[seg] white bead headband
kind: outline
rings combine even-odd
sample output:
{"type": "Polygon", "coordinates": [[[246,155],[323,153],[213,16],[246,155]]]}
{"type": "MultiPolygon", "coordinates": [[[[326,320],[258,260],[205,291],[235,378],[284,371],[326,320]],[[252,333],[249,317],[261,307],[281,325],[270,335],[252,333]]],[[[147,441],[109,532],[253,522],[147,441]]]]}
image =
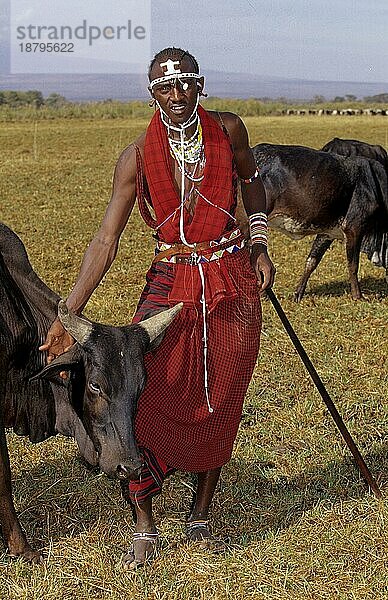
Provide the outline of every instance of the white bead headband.
{"type": "Polygon", "coordinates": [[[166,75],[156,79],[152,80],[149,85],[150,89],[153,89],[154,86],[160,83],[163,83],[169,81],[176,80],[180,80],[185,78],[189,78],[200,79],[202,76],[197,73],[177,73],[179,72],[167,75],[166,75]]]}

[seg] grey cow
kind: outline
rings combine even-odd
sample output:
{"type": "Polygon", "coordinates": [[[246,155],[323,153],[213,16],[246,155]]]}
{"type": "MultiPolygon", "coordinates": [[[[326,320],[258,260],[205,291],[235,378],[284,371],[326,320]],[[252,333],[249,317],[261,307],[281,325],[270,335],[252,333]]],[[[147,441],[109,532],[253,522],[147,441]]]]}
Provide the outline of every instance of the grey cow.
{"type": "Polygon", "coordinates": [[[57,433],[76,438],[81,453],[88,462],[99,466],[108,475],[124,479],[135,475],[143,462],[136,445],[134,434],[134,418],[137,400],[146,382],[144,354],[160,341],[163,332],[182,307],[178,305],[135,325],[116,327],[91,322],[68,311],[64,302],[60,303],[59,315],[64,325],[77,342],[70,350],[45,367],[43,354],[38,349],[56,315],[59,297],[43,283],[33,270],[21,240],[8,227],[0,223],[0,522],[4,539],[11,555],[21,556],[30,561],[39,562],[42,556],[31,548],[17,518],[12,497],[10,465],[4,428],[13,428],[17,434],[29,436],[31,442],[40,442],[57,433]],[[57,375],[62,370],[70,370],[72,375],[66,382],[57,375]]]}

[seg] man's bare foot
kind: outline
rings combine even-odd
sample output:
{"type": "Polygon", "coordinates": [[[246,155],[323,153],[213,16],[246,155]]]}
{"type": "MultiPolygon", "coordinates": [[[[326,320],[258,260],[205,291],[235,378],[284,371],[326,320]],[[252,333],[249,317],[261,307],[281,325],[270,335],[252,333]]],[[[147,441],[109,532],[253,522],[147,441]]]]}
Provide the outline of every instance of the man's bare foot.
{"type": "Polygon", "coordinates": [[[148,533],[150,532],[133,532],[133,542],[127,554],[123,556],[122,560],[123,568],[126,570],[135,570],[155,558],[159,545],[159,534],[156,532],[148,533]]]}
{"type": "Polygon", "coordinates": [[[209,524],[207,520],[193,520],[186,522],[186,535],[187,539],[197,544],[199,548],[210,551],[215,553],[219,553],[223,552],[227,549],[227,545],[221,538],[217,538],[213,536],[209,527],[209,524]]]}

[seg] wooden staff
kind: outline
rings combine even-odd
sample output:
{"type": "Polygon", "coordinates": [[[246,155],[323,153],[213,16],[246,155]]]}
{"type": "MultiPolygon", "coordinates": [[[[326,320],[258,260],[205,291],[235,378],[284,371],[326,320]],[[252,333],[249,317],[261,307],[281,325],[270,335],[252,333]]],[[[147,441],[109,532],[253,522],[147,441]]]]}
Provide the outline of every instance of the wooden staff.
{"type": "Polygon", "coordinates": [[[289,321],[272,289],[267,289],[266,292],[272,303],[303,363],[310,375],[313,381],[328,409],[353,456],[360,471],[377,498],[382,498],[382,493],[367,466],[354,441],[318,374],[302,345],[289,321]]]}

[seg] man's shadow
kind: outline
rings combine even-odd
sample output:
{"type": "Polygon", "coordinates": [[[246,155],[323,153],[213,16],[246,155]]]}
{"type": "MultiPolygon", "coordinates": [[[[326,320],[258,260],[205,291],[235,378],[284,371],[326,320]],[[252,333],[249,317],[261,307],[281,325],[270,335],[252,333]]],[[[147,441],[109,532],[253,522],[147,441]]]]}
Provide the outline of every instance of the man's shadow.
{"type": "MultiPolygon", "coordinates": [[[[346,458],[329,462],[323,466],[299,473],[293,477],[276,476],[276,464],[236,458],[232,459],[226,469],[220,491],[216,501],[218,512],[227,507],[227,515],[224,515],[226,533],[240,545],[244,545],[266,538],[269,534],[287,529],[297,523],[319,505],[332,506],[347,499],[357,500],[369,495],[374,496],[358,469],[350,453],[346,458]],[[227,503],[222,500],[222,496],[227,497],[227,503]]],[[[364,459],[381,489],[388,480],[388,447],[382,447],[377,450],[364,455],[364,459]]]]}

